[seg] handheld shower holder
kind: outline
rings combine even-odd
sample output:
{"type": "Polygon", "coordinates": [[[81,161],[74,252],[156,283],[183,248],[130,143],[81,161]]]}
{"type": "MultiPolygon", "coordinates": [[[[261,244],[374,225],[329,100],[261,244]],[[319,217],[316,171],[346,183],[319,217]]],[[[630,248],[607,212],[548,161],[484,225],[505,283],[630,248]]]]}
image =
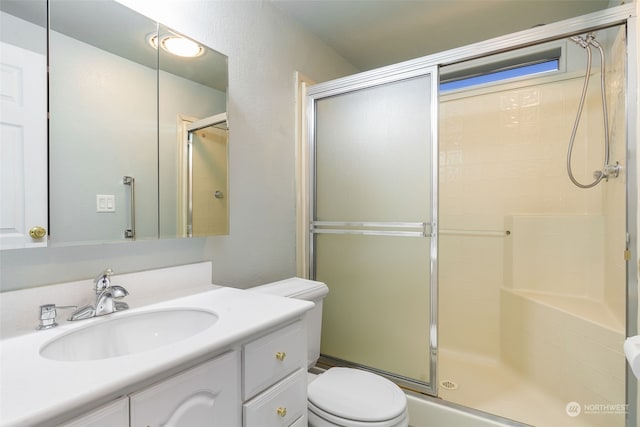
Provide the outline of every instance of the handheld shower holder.
{"type": "Polygon", "coordinates": [[[618,178],[620,174],[622,167],[619,163],[617,160],[615,164],[610,164],[606,165],[604,169],[604,173],[607,179],[610,177],[614,178],[618,178]]]}
{"type": "Polygon", "coordinates": [[[602,179],[607,181],[611,178],[618,178],[621,171],[622,167],[617,160],[615,164],[609,164],[604,166],[603,170],[597,170],[593,172],[593,178],[597,180],[602,179]]]}

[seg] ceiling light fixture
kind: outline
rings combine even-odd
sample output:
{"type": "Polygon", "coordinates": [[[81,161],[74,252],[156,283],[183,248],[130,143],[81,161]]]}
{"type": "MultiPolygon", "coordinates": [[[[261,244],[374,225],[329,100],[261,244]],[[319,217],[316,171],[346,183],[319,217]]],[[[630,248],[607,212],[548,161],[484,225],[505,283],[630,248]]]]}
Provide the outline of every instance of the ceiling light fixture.
{"type": "Polygon", "coordinates": [[[183,37],[173,34],[165,34],[163,35],[151,34],[147,37],[150,45],[156,49],[157,49],[159,44],[165,51],[177,56],[188,58],[200,56],[204,51],[203,47],[192,41],[183,37]]]}

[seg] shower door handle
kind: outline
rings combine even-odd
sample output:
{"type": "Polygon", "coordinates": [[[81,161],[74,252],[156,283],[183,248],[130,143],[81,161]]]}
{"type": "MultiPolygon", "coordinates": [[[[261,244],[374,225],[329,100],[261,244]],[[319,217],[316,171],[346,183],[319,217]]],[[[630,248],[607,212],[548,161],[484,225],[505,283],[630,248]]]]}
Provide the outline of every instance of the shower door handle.
{"type": "Polygon", "coordinates": [[[310,228],[311,233],[316,234],[343,234],[366,235],[391,236],[420,237],[432,237],[436,227],[433,223],[427,222],[347,222],[325,221],[311,221],[310,228]]]}

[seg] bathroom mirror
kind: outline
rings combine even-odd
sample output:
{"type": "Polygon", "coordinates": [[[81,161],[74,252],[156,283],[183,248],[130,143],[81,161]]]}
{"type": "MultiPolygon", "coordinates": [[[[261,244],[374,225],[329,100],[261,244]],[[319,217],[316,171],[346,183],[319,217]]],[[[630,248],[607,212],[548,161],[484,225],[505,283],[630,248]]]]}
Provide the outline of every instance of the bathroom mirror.
{"type": "MultiPolygon", "coordinates": [[[[186,225],[178,222],[184,205],[181,172],[183,142],[184,116],[195,121],[226,112],[227,58],[199,43],[196,57],[175,56],[166,50],[174,41],[176,33],[112,0],[49,0],[49,138],[48,142],[49,244],[56,246],[164,238],[188,237],[186,225]]],[[[3,23],[6,13],[45,34],[43,46],[46,50],[46,1],[2,0],[3,23]],[[40,17],[36,17],[36,4],[40,7],[40,17]]],[[[25,30],[13,30],[24,39],[25,30]]],[[[6,32],[3,25],[3,41],[6,32]]]]}

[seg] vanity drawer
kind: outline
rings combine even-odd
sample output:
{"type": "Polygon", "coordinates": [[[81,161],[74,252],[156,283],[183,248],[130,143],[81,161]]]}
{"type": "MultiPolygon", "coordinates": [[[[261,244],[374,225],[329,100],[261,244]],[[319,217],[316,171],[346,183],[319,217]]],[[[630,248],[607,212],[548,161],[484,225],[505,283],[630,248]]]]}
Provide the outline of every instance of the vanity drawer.
{"type": "Polygon", "coordinates": [[[294,425],[303,425],[307,409],[307,396],[306,392],[307,384],[307,375],[304,369],[299,370],[263,393],[243,405],[244,421],[244,427],[286,427],[294,425]]]}
{"type": "Polygon", "coordinates": [[[262,337],[245,345],[244,350],[244,377],[243,399],[247,400],[274,384],[289,374],[300,368],[306,368],[306,335],[303,322],[299,321],[293,324],[262,337]]]}

